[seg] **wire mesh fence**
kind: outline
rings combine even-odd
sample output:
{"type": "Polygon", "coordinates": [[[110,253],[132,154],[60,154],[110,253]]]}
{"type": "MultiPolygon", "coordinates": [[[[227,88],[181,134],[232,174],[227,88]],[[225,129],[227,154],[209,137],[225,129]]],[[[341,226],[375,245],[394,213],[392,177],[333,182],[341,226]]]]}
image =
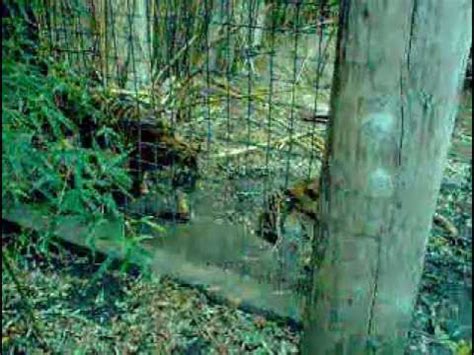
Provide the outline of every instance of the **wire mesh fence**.
{"type": "MultiPolygon", "coordinates": [[[[313,225],[316,219],[317,178],[323,154],[335,49],[337,10],[332,1],[222,0],[189,1],[177,0],[45,0],[39,13],[41,36],[46,54],[64,60],[77,71],[96,80],[92,90],[98,103],[126,137],[130,148],[128,167],[133,181],[131,195],[119,203],[125,212],[138,217],[155,217],[166,226],[169,244],[177,252],[189,251],[189,258],[216,265],[288,288],[294,287],[308,259],[313,225]]],[[[82,133],[94,130],[90,124],[82,133]]]]}

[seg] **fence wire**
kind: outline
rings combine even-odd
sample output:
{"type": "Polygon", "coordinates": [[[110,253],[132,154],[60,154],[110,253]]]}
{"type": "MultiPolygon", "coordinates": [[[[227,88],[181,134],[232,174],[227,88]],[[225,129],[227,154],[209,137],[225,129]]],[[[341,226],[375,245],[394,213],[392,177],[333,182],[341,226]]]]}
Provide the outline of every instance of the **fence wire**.
{"type": "MultiPolygon", "coordinates": [[[[307,224],[300,222],[284,223],[281,214],[314,209],[314,199],[309,185],[317,179],[324,148],[324,138],[335,51],[336,11],[332,1],[266,0],[99,0],[43,0],[44,11],[40,12],[42,36],[51,55],[66,61],[71,67],[87,76],[94,76],[104,94],[100,96],[108,110],[134,140],[133,161],[129,166],[135,181],[136,197],[125,204],[127,210],[142,216],[159,214],[168,223],[203,221],[245,226],[248,235],[262,234],[262,221],[270,221],[279,240],[302,240],[301,234],[311,234],[307,224]],[[289,191],[294,199],[286,205],[289,191]]],[[[291,248],[287,245],[282,247],[287,253],[291,248]]]]}

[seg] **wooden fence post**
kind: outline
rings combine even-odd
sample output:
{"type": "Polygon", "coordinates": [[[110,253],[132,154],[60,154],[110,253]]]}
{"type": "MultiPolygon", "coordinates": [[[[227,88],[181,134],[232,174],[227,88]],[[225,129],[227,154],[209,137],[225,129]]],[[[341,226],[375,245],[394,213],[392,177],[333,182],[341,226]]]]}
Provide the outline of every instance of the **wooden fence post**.
{"type": "Polygon", "coordinates": [[[402,354],[414,307],[424,259],[425,250],[458,106],[458,101],[472,39],[472,0],[375,0],[342,0],[336,68],[331,106],[332,116],[328,145],[328,154],[322,176],[320,211],[322,222],[318,228],[315,244],[313,286],[307,303],[305,331],[301,349],[303,354],[372,354],[402,354]]]}

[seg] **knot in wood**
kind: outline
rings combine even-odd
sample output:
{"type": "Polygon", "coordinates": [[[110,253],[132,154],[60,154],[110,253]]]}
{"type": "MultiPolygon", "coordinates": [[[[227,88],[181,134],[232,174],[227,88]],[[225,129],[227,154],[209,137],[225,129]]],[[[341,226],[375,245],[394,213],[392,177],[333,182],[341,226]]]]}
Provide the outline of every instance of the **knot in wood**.
{"type": "Polygon", "coordinates": [[[392,196],[393,192],[394,192],[393,179],[390,173],[388,173],[384,168],[378,168],[372,172],[369,176],[367,184],[367,190],[366,188],[367,193],[370,197],[379,198],[384,198],[392,196]]]}
{"type": "Polygon", "coordinates": [[[372,142],[377,141],[379,142],[394,137],[395,129],[395,119],[393,115],[388,112],[376,112],[368,115],[364,120],[365,121],[362,126],[362,133],[366,139],[372,142]]]}

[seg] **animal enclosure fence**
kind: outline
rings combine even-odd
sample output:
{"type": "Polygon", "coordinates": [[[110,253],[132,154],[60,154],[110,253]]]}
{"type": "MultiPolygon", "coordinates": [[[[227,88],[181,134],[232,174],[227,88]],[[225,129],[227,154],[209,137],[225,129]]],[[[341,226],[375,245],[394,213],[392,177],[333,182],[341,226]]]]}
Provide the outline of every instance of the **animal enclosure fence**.
{"type": "MultiPolygon", "coordinates": [[[[274,290],[296,290],[308,257],[316,208],[317,178],[324,149],[324,141],[335,50],[336,10],[330,1],[207,0],[203,1],[153,0],[44,0],[37,13],[43,54],[65,61],[77,72],[92,79],[91,91],[110,121],[126,136],[130,149],[129,167],[134,190],[119,203],[127,215],[154,218],[166,229],[158,233],[142,227],[142,233],[160,234],[151,243],[182,255],[196,263],[204,263],[245,275],[271,285],[274,290]]],[[[91,120],[84,124],[80,134],[98,137],[93,129],[99,125],[91,120]]],[[[107,144],[101,141],[96,150],[107,144]]]]}

